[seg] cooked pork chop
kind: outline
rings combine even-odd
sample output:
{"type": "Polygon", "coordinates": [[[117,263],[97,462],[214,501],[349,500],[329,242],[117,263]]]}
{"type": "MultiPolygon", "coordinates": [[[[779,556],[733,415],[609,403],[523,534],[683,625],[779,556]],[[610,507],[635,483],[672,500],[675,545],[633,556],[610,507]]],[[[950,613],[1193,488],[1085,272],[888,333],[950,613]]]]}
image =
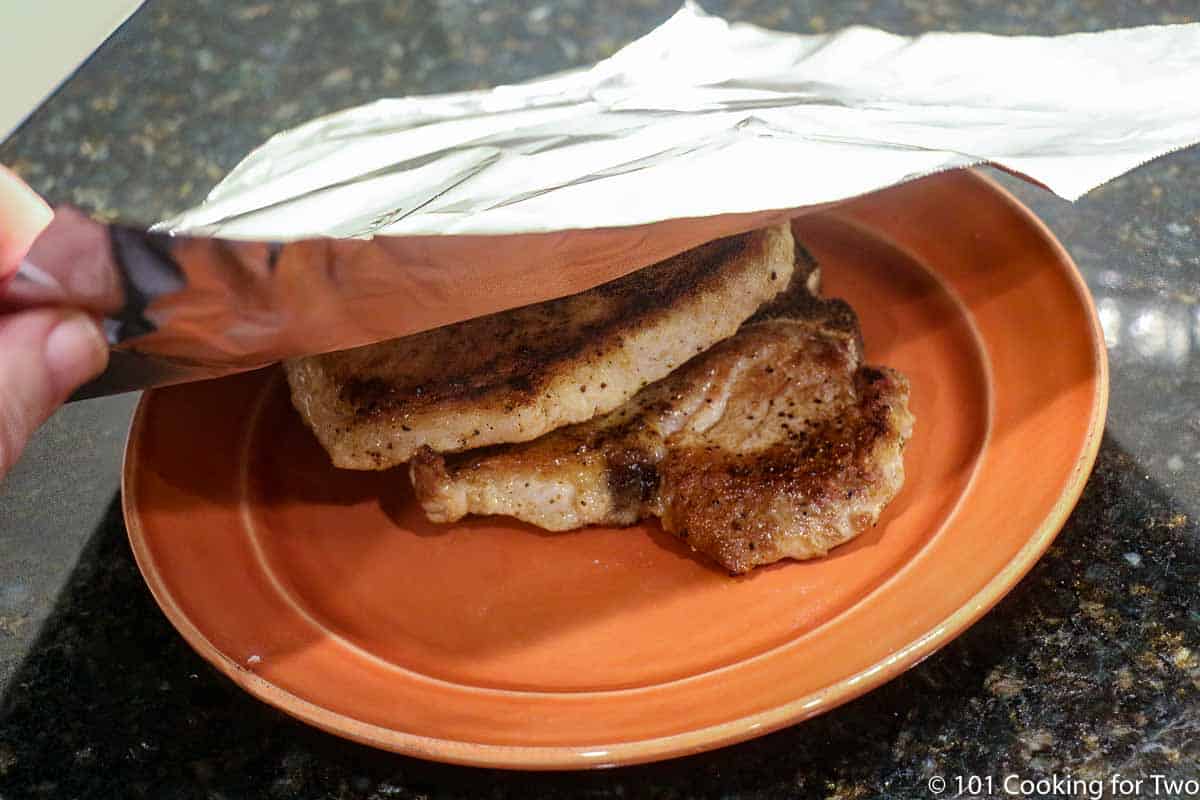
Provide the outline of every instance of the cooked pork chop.
{"type": "Polygon", "coordinates": [[[644,517],[660,517],[663,527],[735,574],[785,558],[803,559],[822,555],[873,525],[904,482],[902,450],[912,428],[906,378],[891,369],[861,365],[862,349],[856,318],[845,302],[816,299],[797,286],[759,313],[736,334],[639,393],[619,409],[591,421],[562,428],[535,441],[446,457],[424,449],[409,466],[417,497],[430,520],[449,523],[469,514],[505,514],[557,532],[589,525],[629,525],[644,517]]]}
{"type": "Polygon", "coordinates": [[[667,375],[686,360],[735,333],[740,325],[787,285],[793,272],[794,242],[787,224],[717,240],[581,294],[496,314],[370,346],[291,361],[285,365],[294,404],[339,468],[385,469],[407,461],[422,446],[442,453],[501,443],[528,441],[563,425],[580,422],[617,408],[643,387],[667,375]]]}

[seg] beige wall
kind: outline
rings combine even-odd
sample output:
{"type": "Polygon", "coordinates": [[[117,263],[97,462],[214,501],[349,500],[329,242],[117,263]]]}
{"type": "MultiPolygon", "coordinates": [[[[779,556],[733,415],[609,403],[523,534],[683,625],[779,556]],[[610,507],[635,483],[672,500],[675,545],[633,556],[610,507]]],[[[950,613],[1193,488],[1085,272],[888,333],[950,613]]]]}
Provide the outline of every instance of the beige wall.
{"type": "Polygon", "coordinates": [[[4,140],[27,116],[141,4],[142,0],[0,0],[0,141],[4,140]]]}

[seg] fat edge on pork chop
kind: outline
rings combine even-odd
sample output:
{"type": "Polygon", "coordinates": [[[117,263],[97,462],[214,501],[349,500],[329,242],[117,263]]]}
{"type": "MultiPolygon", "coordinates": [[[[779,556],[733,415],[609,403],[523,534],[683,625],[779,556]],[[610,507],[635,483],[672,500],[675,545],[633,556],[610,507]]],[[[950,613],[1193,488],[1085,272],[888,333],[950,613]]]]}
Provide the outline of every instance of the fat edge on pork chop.
{"type": "Polygon", "coordinates": [[[742,323],[787,286],[793,272],[794,244],[789,225],[783,224],[713,241],[583,293],[364,347],[290,361],[284,364],[294,405],[339,468],[381,470],[406,462],[423,446],[438,452],[453,452],[501,443],[527,441],[564,425],[580,422],[618,407],[646,385],[660,379],[697,353],[734,334],[742,323]]]}

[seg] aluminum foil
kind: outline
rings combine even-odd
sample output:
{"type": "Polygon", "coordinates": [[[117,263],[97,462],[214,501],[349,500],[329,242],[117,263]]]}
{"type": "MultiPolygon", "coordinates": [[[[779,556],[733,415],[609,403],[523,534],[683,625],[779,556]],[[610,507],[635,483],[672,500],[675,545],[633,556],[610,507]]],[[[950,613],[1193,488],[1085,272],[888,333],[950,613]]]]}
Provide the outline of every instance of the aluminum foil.
{"type": "Polygon", "coordinates": [[[707,240],[940,171],[984,163],[997,164],[1071,200],[1152,158],[1200,140],[1200,24],[1141,28],[1054,37],[1005,37],[967,33],[932,33],[912,39],[861,26],[826,35],[798,35],[727,22],[689,3],[662,26],[594,66],[517,85],[454,94],[388,99],[317,119],[275,136],[240,162],[203,204],[156,225],[158,251],[170,253],[170,278],[139,290],[141,332],[113,337],[125,357],[153,361],[162,368],[124,381],[135,386],[246,369],[292,356],[364,344],[587,289],[707,240]]]}

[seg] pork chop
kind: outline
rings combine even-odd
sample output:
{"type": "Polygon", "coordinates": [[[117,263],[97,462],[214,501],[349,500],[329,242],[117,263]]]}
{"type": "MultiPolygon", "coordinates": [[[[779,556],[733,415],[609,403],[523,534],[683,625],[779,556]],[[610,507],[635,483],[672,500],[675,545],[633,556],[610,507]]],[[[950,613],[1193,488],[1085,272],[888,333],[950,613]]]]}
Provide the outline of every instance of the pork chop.
{"type": "Polygon", "coordinates": [[[716,240],[586,292],[360,348],[294,360],[285,365],[294,404],[339,468],[385,469],[407,461],[421,446],[446,453],[500,443],[528,441],[563,425],[580,422],[617,408],[643,387],[663,377],[691,357],[735,333],[741,324],[788,285],[794,265],[794,242],[787,224],[716,240]]]}
{"type": "Polygon", "coordinates": [[[736,334],[640,392],[619,409],[590,421],[559,429],[535,441],[446,457],[424,449],[409,466],[417,498],[431,521],[452,522],[468,514],[504,514],[556,532],[591,525],[625,526],[647,517],[659,517],[664,528],[735,574],[785,558],[817,558],[872,526],[905,480],[902,451],[911,431],[907,379],[891,369],[861,365],[862,346],[855,313],[842,301],[816,299],[797,281],[794,288],[759,313],[736,334]]]}

